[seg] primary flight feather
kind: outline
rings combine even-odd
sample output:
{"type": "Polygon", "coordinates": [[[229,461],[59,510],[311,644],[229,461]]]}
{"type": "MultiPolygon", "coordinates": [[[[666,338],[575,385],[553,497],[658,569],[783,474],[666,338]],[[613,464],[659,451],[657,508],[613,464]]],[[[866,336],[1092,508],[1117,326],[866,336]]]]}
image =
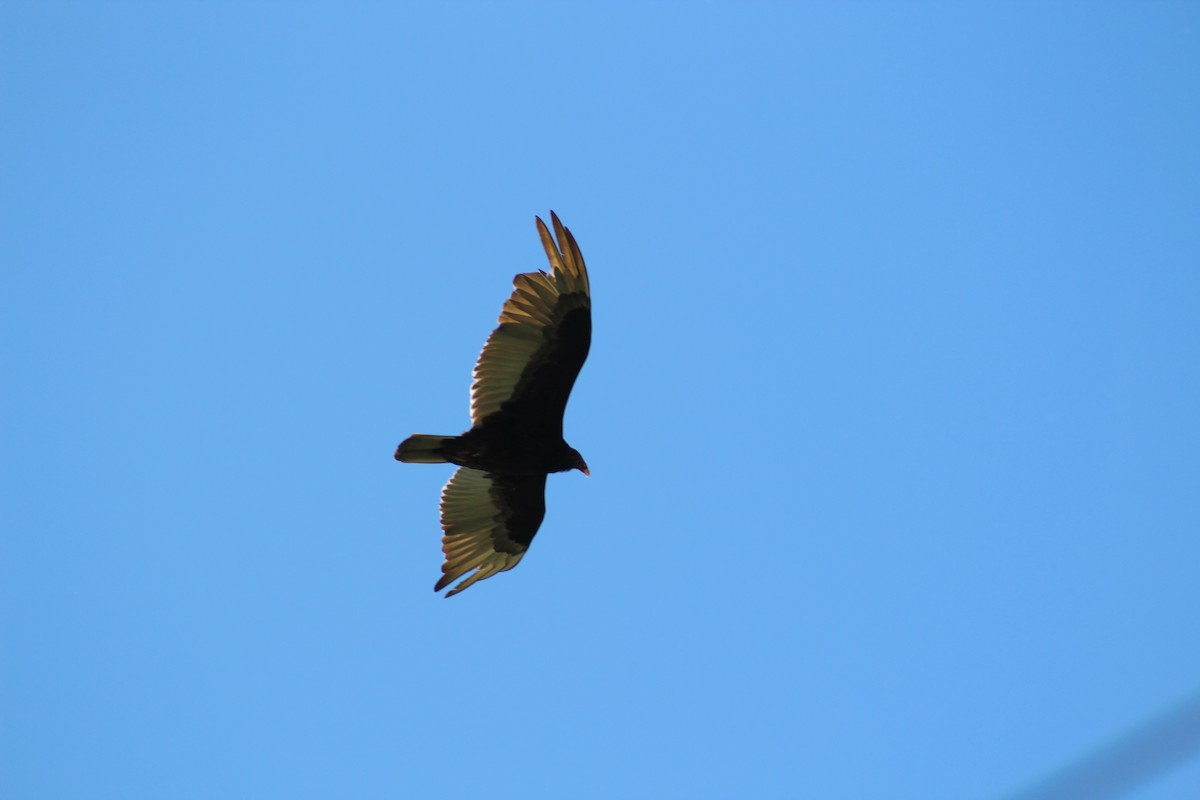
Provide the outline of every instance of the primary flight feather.
{"type": "Polygon", "coordinates": [[[586,266],[574,237],[551,211],[554,236],[539,217],[535,221],[551,270],[520,274],[514,277],[514,291],[502,308],[498,327],[489,335],[475,366],[471,394],[471,429],[458,436],[415,434],[398,445],[395,459],[410,463],[453,463],[460,466],[443,489],[441,500],[444,564],[435,592],[466,575],[446,596],[453,596],[480,580],[516,566],[526,552],[546,513],[544,495],[547,473],[578,469],[589,475],[584,458],[564,441],[562,423],[568,397],[589,350],[591,337],[590,286],[586,266]]]}

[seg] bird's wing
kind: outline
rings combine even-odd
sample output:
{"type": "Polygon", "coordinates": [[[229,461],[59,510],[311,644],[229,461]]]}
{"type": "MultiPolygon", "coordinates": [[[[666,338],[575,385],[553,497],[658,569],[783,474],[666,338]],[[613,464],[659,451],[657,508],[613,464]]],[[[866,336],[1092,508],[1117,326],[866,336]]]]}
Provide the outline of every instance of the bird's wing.
{"type": "Polygon", "coordinates": [[[541,523],[545,513],[544,494],[546,476],[504,476],[468,468],[459,468],[443,489],[441,500],[441,522],[443,530],[444,574],[434,587],[438,592],[468,572],[473,572],[445,596],[450,597],[464,590],[475,582],[512,568],[521,560],[541,523]]]}
{"type": "Polygon", "coordinates": [[[514,277],[514,291],[502,308],[498,326],[489,336],[475,366],[471,395],[471,413],[473,425],[498,412],[519,415],[555,427],[560,438],[562,417],[572,386],[587,356],[591,339],[591,310],[589,278],[580,249],[571,234],[552,211],[551,218],[558,244],[540,218],[536,219],[538,230],[552,270],[521,274],[514,277]]]}

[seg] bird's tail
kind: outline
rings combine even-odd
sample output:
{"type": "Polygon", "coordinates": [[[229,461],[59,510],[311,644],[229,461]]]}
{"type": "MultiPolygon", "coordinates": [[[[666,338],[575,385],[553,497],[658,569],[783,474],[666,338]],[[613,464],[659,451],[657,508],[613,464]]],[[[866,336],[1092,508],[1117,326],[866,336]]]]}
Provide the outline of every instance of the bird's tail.
{"type": "Polygon", "coordinates": [[[446,463],[447,459],[442,450],[446,443],[453,441],[455,437],[451,437],[422,434],[414,434],[402,442],[398,447],[394,456],[396,460],[408,463],[446,463]]]}

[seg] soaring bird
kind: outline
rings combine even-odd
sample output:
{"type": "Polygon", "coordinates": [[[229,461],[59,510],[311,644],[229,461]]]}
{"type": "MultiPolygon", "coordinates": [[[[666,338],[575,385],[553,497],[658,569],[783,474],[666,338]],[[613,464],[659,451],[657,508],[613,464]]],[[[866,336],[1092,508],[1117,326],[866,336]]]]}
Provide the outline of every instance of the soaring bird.
{"type": "Polygon", "coordinates": [[[470,407],[472,428],[459,436],[414,434],[399,444],[394,458],[407,463],[452,463],[460,466],[442,490],[440,507],[444,561],[435,592],[466,575],[445,597],[453,596],[480,580],[515,567],[524,556],[544,517],[546,474],[576,469],[590,475],[586,462],[563,438],[563,417],[570,392],[589,351],[591,336],[591,308],[589,279],[584,260],[574,237],[551,211],[554,238],[541,218],[534,218],[551,270],[515,275],[513,293],[503,305],[497,328],[489,335],[474,368],[470,407]]]}

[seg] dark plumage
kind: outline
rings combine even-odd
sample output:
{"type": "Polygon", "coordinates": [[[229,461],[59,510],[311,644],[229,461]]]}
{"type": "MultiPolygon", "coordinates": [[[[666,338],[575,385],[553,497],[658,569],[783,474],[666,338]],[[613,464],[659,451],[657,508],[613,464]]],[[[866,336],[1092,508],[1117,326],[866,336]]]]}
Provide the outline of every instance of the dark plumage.
{"type": "Polygon", "coordinates": [[[453,463],[460,466],[442,491],[441,514],[445,560],[435,592],[468,573],[472,573],[445,596],[453,596],[475,582],[516,566],[526,552],[545,514],[544,493],[547,473],[577,469],[589,474],[583,458],[563,440],[562,422],[569,394],[588,353],[591,339],[590,285],[584,261],[574,238],[552,211],[551,218],[557,244],[540,217],[535,221],[552,270],[515,275],[513,292],[502,308],[498,326],[489,336],[475,366],[471,394],[472,428],[459,436],[412,435],[397,447],[395,459],[410,463],[453,463]]]}

